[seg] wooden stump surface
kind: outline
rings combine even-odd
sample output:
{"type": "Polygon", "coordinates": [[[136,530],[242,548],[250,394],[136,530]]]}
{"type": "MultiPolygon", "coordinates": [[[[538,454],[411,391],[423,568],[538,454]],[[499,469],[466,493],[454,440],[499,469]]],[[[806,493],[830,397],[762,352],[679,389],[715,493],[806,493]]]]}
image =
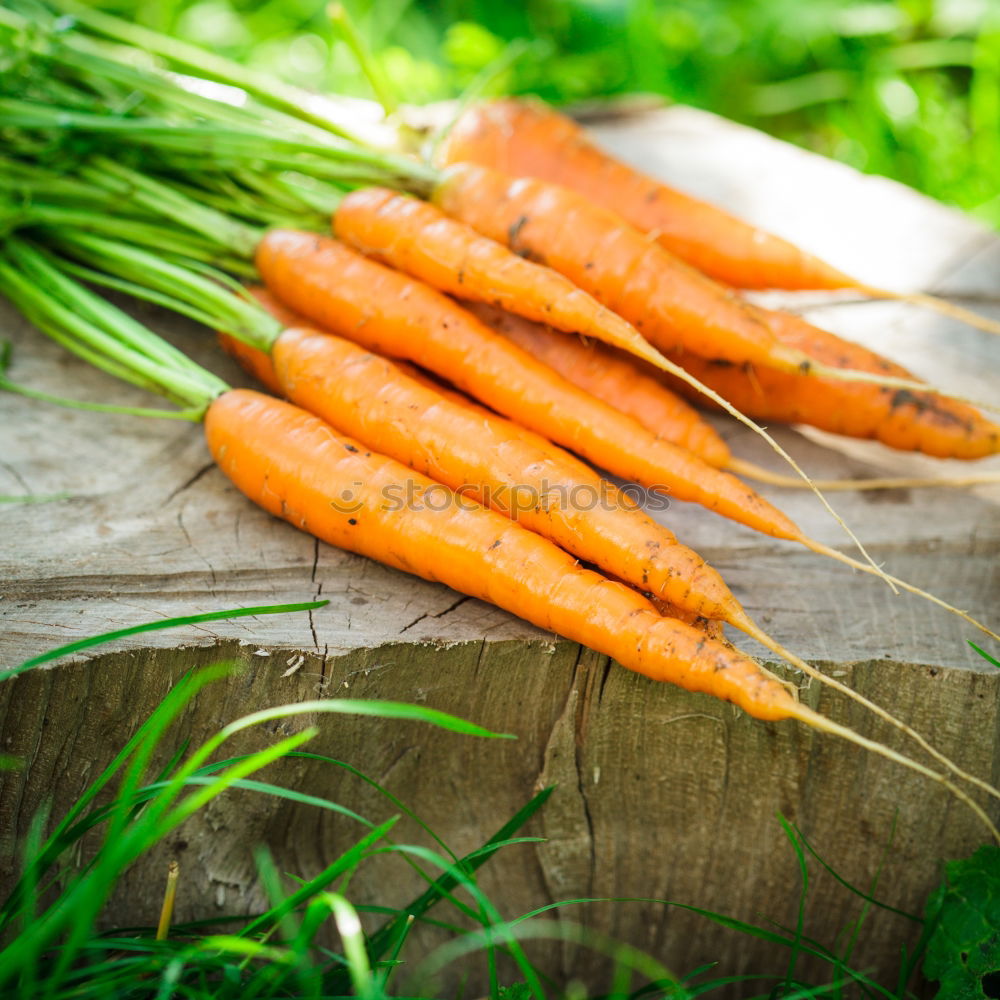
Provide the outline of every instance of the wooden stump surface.
{"type": "MultiPolygon", "coordinates": [[[[794,923],[799,887],[797,867],[775,813],[795,821],[839,874],[867,886],[891,837],[879,894],[894,906],[918,911],[947,858],[965,854],[986,837],[976,819],[929,784],[881,760],[791,725],[762,725],[717,702],[647,681],[487,605],[318,543],[250,505],[213,467],[197,426],[60,410],[0,394],[0,495],[69,493],[62,502],[0,505],[0,666],[11,666],[60,642],[152,619],[231,607],[329,598],[321,612],[230,621],[139,636],[20,677],[0,688],[0,751],[24,757],[25,770],[0,776],[0,823],[7,885],[16,867],[10,855],[44,801],[59,815],[135,729],[181,673],[197,664],[238,657],[247,669],[204,693],[174,728],[174,739],[200,739],[248,710],[320,696],[383,698],[431,705],[518,737],[503,743],[443,735],[417,725],[325,717],[313,749],[349,761],[387,785],[461,853],[480,844],[543,784],[559,785],[533,829],[546,843],[512,848],[483,869],[482,883],[507,916],[565,897],[630,896],[674,900],[748,919],[794,923]]],[[[674,108],[599,119],[592,127],[603,144],[630,161],[789,237],[871,283],[948,292],[1000,317],[1000,240],[970,220],[883,178],[872,178],[702,112],[674,108]]],[[[965,643],[985,637],[935,608],[851,571],[683,504],[657,516],[719,569],[748,609],[780,640],[888,706],[978,775],[998,779],[998,678],[965,643]]],[[[251,849],[266,842],[284,870],[311,877],[360,831],[342,818],[232,793],[127,876],[109,913],[116,925],[154,920],[166,858],[182,860],[179,919],[252,911],[262,902],[251,849]]],[[[876,557],[895,573],[997,625],[1000,494],[996,487],[834,495],[833,502],[876,557]]],[[[995,397],[1000,341],[908,306],[802,293],[781,298],[842,335],[863,339],[935,383],[982,398],[995,397]]],[[[681,911],[650,903],[578,905],[566,916],[650,950],[679,973],[716,960],[720,973],[781,972],[786,953],[681,911]]],[[[4,332],[14,340],[13,379],[75,397],[149,404],[141,393],[112,383],[55,347],[0,304],[4,332]]],[[[777,438],[813,473],[821,477],[964,472],[969,467],[894,453],[877,445],[779,428],[777,438]]],[[[327,795],[378,821],[395,810],[365,785],[330,766],[283,761],[269,775],[312,794],[327,795]]],[[[806,910],[807,930],[827,943],[859,912],[860,902],[815,866],[806,910]]],[[[877,911],[867,921],[854,964],[893,981],[901,943],[914,941],[911,924],[877,911]]],[[[136,312],[225,378],[244,382],[201,329],[140,307],[136,312]]],[[[412,873],[386,863],[365,868],[351,886],[363,900],[400,904],[418,889],[412,873]]],[[[849,542],[809,494],[763,490],[818,539],[847,549],[849,542]]],[[[599,980],[601,963],[563,946],[550,946],[542,959],[557,976],[599,980]]],[[[747,431],[719,418],[716,422],[739,455],[778,469],[777,458],[747,431]]],[[[887,735],[851,704],[811,689],[803,696],[868,734],[887,735]]],[[[263,746],[275,730],[244,735],[232,749],[263,746]]],[[[404,822],[398,839],[421,842],[420,830],[404,822]]],[[[421,931],[420,949],[437,939],[421,931]]]]}

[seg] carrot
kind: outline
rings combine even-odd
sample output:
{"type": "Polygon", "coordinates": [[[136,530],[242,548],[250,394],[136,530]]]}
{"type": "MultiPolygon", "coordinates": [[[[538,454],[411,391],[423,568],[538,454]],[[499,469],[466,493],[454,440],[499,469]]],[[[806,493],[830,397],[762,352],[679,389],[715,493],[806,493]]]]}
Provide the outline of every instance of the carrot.
{"type": "Polygon", "coordinates": [[[568,337],[544,325],[532,322],[491,305],[463,301],[465,308],[492,329],[501,333],[528,353],[552,368],[569,381],[631,417],[657,435],[697,455],[713,467],[725,468],[731,460],[730,450],[718,433],[687,403],[639,363],[604,344],[583,341],[576,337],[568,337]]]}
{"type": "Polygon", "coordinates": [[[780,345],[770,328],[745,302],[668,253],[610,210],[570,190],[529,178],[514,178],[482,166],[462,162],[446,169],[431,198],[440,209],[517,253],[560,272],[593,297],[626,320],[660,351],[680,348],[705,351],[709,343],[716,355],[737,363],[766,362],[781,370],[800,371],[812,367],[808,356],[780,345]]]}
{"type": "MultiPolygon", "coordinates": [[[[969,408],[930,393],[910,399],[904,392],[761,370],[744,371],[734,366],[713,364],[689,354],[676,357],[704,383],[713,387],[741,410],[761,420],[808,424],[851,436],[873,437],[907,450],[918,450],[949,458],[986,456],[999,449],[995,442],[1000,430],[969,408]],[[898,421],[886,421],[885,406],[910,406],[909,423],[902,434],[898,421]]],[[[600,344],[586,343],[489,306],[467,302],[466,307],[491,328],[497,330],[570,381],[637,420],[648,429],[691,450],[711,464],[774,485],[797,488],[805,484],[793,477],[784,477],[731,455],[724,441],[665,385],[660,372],[651,371],[640,363],[600,344]]],[[[865,349],[808,325],[812,348],[830,364],[842,361],[846,366],[909,373],[865,349]]],[[[823,491],[894,488],[920,486],[965,486],[998,481],[995,475],[980,473],[962,477],[841,480],[812,480],[823,491]]],[[[674,381],[675,387],[698,403],[705,397],[683,382],[674,381]]],[[[802,334],[804,330],[790,323],[788,333],[802,334]]]]}
{"type": "Polygon", "coordinates": [[[333,334],[312,332],[300,323],[302,318],[263,289],[250,292],[274,316],[288,325],[274,343],[270,355],[220,331],[220,344],[261,381],[370,449],[381,452],[522,524],[644,595],[660,613],[681,620],[720,640],[723,620],[742,629],[796,665],[802,663],[754,624],[715,571],[664,527],[651,520],[630,500],[580,462],[541,437],[482,408],[457,392],[450,391],[408,366],[391,363],[333,334]]]}
{"type": "Polygon", "coordinates": [[[470,162],[488,166],[513,176],[536,177],[574,190],[610,208],[642,232],[650,232],[669,251],[716,280],[739,288],[838,289],[854,287],[848,276],[781,239],[744,222],[710,204],[683,193],[645,175],[599,149],[575,121],[538,101],[510,98],[478,103],[466,109],[439,148],[439,161],[444,164],[470,162]]]}
{"type": "Polygon", "coordinates": [[[638,424],[574,386],[481,323],[449,299],[429,287],[363,257],[334,240],[296,231],[270,230],[258,245],[256,264],[268,287],[282,300],[319,325],[387,356],[406,358],[433,370],[488,406],[621,477],[701,505],[774,537],[801,540],[801,532],[782,514],[733,477],[710,466],[669,442],[657,439],[638,424]]]}
{"type": "Polygon", "coordinates": [[[597,649],[638,673],[733,702],[755,717],[773,721],[791,718],[812,719],[816,713],[798,704],[779,682],[765,675],[749,657],[728,650],[688,625],[659,616],[649,602],[630,589],[576,565],[574,559],[548,541],[494,513],[455,497],[445,506],[432,497],[442,486],[334,431],[328,424],[292,405],[246,390],[234,390],[216,398],[206,414],[205,431],[210,451],[224,473],[243,492],[262,508],[327,542],[502,607],[540,627],[597,649]],[[414,502],[398,507],[389,500],[407,483],[414,502]],[[337,499],[346,488],[352,495],[349,509],[337,499]]]}
{"type": "MultiPolygon", "coordinates": [[[[135,203],[151,211],[161,213],[243,255],[255,244],[258,269],[265,274],[271,254],[269,247],[285,243],[284,253],[290,260],[313,254],[320,298],[337,300],[339,281],[318,273],[324,268],[348,267],[355,279],[394,287],[391,294],[413,295],[428,308],[415,317],[403,302],[383,303],[387,327],[394,338],[408,342],[387,351],[402,357],[417,346],[416,336],[435,336],[450,368],[463,374],[466,350],[485,335],[492,361],[507,361],[489,373],[493,393],[499,392],[504,400],[485,399],[497,411],[520,416],[526,401],[524,392],[503,382],[499,373],[513,361],[514,366],[527,367],[528,383],[532,386],[531,417],[520,421],[628,479],[636,480],[651,489],[668,490],[681,499],[698,502],[722,514],[779,537],[800,539],[801,534],[790,521],[739,481],[707,466],[685,451],[646,434],[641,427],[558,377],[483,327],[447,299],[334,243],[304,233],[276,230],[265,234],[191,200],[177,191],[102,156],[99,169],[88,167],[83,172],[87,178],[116,191],[125,185],[135,203]],[[472,323],[477,330],[465,346],[432,325],[441,307],[453,311],[459,328],[472,323]],[[639,434],[634,443],[650,447],[630,448],[626,443],[639,434]],[[581,408],[586,417],[581,421],[573,410],[581,408]],[[432,324],[430,331],[423,328],[424,318],[432,324]]],[[[370,309],[367,287],[352,287],[346,292],[358,321],[342,332],[358,340],[370,309]]],[[[82,253],[88,262],[108,260],[108,249],[101,238],[76,235],[71,241],[73,254],[82,253]]],[[[660,356],[635,331],[630,331],[649,357],[682,376],[683,370],[660,356]]],[[[766,433],[732,410],[766,439],[803,476],[797,465],[766,433]]],[[[323,324],[323,317],[294,302],[312,319],[323,324]]],[[[121,254],[111,253],[116,267],[121,265],[121,254]]],[[[470,389],[458,381],[464,374],[450,377],[462,388],[470,389]]],[[[450,374],[436,363],[433,367],[441,374],[450,374]]],[[[293,274],[287,274],[291,285],[298,285],[293,274]]],[[[479,369],[474,377],[479,381],[484,373],[479,369]]]]}
{"type": "Polygon", "coordinates": [[[228,478],[260,507],[327,542],[502,607],[540,627],[595,648],[645,676],[733,702],[760,719],[812,718],[814,713],[795,702],[781,684],[767,676],[750,658],[726,649],[692,627],[660,616],[637,592],[577,566],[573,558],[548,541],[475,504],[452,496],[446,506],[440,501],[440,485],[336,432],[325,422],[299,408],[249,390],[233,390],[215,398],[205,417],[206,440],[214,459],[228,478]],[[413,501],[398,508],[393,499],[405,490],[413,501]],[[349,506],[340,499],[347,490],[351,498],[349,506]]]}
{"type": "Polygon", "coordinates": [[[322,540],[495,604],[534,624],[609,655],[625,667],[647,677],[732,702],[757,719],[772,721],[795,719],[885,756],[942,784],[989,822],[979,806],[946,778],[898,753],[830,720],[797,701],[782,684],[745,655],[689,624],[662,616],[651,603],[630,588],[577,565],[573,558],[545,539],[453,494],[451,503],[441,505],[438,484],[336,432],[326,423],[294,406],[248,390],[230,390],[212,401],[205,418],[206,441],[219,467],[235,485],[259,506],[322,540]],[[413,502],[401,507],[386,498],[398,495],[404,483],[413,502]],[[351,496],[350,507],[341,502],[346,490],[351,496]]]}
{"type": "Polygon", "coordinates": [[[861,282],[785,240],[748,223],[711,204],[677,190],[642,173],[599,149],[576,122],[537,101],[510,98],[476,104],[466,109],[437,149],[440,163],[476,162],[514,176],[534,177],[570,188],[609,208],[643,232],[650,233],[667,250],[719,282],[744,289],[833,290],[850,289],[874,298],[909,301],[990,332],[1000,333],[999,323],[929,295],[896,293],[861,282]]]}
{"type": "MultiPolygon", "coordinates": [[[[486,410],[461,393],[449,389],[419,369],[405,362],[396,362],[392,366],[417,385],[436,393],[468,412],[488,418],[496,425],[505,426],[511,435],[532,441],[538,449],[547,453],[556,452],[576,466],[577,475],[582,470],[585,475],[576,479],[570,487],[593,488],[595,478],[589,468],[575,461],[566,453],[539,436],[486,410]]],[[[615,536],[622,533],[616,530],[611,536],[605,535],[591,554],[596,558],[589,560],[609,578],[632,586],[646,598],[661,615],[677,619],[702,631],[714,640],[726,642],[722,618],[709,617],[669,601],[649,588],[655,585],[647,569],[640,574],[641,584],[616,576],[606,568],[616,560],[607,558],[615,536]]],[[[273,392],[280,395],[283,391],[273,361],[269,355],[244,343],[235,337],[220,331],[218,337],[221,347],[273,392]]],[[[638,529],[642,521],[647,520],[646,528],[652,527],[651,535],[660,537],[635,538],[633,544],[646,547],[644,561],[653,564],[665,564],[663,552],[685,549],[664,526],[643,517],[635,518],[638,511],[625,501],[621,506],[623,526],[630,519],[638,529]]],[[[307,325],[299,317],[263,289],[254,288],[250,291],[274,316],[279,316],[288,328],[307,325]]],[[[729,592],[719,605],[730,618],[737,604],[729,592]]],[[[322,400],[322,409],[336,413],[341,394],[322,400]]],[[[579,555],[581,547],[563,544],[564,548],[579,555]]],[[[693,566],[701,561],[692,550],[688,550],[693,566]]],[[[493,443],[491,435],[486,435],[482,443],[487,449],[493,443]]],[[[607,497],[613,495],[602,482],[600,492],[607,497]]],[[[691,586],[688,598],[699,599],[695,588],[691,586]]],[[[733,623],[738,627],[742,615],[737,614],[733,623]]],[[[461,420],[456,430],[461,431],[465,420],[461,420]]],[[[584,531],[590,535],[589,526],[583,523],[584,531]]],[[[325,375],[329,379],[334,373],[326,370],[325,375]]],[[[550,532],[540,531],[546,537],[551,537],[550,532]]],[[[523,515],[519,520],[526,524],[523,515]]],[[[328,339],[340,339],[327,335],[328,339]]],[[[447,409],[441,415],[447,417],[447,409]]],[[[702,604],[703,612],[708,609],[702,604]]],[[[406,416],[413,419],[412,413],[406,416]]]]}
{"type": "MultiPolygon", "coordinates": [[[[894,449],[917,451],[936,457],[973,460],[1000,452],[1000,428],[971,408],[930,391],[918,392],[788,374],[766,366],[753,366],[750,370],[685,354],[682,363],[695,377],[716,389],[737,407],[760,420],[808,424],[824,430],[853,437],[874,439],[894,449]]],[[[772,313],[775,331],[785,342],[805,348],[829,365],[913,378],[907,370],[865,348],[817,328],[790,314],[772,313]]]]}

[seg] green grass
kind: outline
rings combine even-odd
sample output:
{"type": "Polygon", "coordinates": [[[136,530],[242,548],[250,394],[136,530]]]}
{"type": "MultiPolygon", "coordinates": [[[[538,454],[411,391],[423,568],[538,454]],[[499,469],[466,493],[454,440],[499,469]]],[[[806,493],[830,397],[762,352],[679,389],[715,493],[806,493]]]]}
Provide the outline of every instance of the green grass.
{"type": "MultiPolygon", "coordinates": [[[[570,899],[506,918],[478,884],[477,870],[503,852],[539,841],[521,832],[552,793],[551,787],[536,795],[479,848],[461,857],[399,798],[357,767],[304,749],[319,729],[315,722],[280,740],[265,736],[253,752],[227,757],[226,742],[237,733],[252,733],[273,720],[336,714],[358,714],[415,721],[480,739],[504,736],[426,707],[387,702],[331,699],[263,710],[231,722],[200,746],[179,745],[171,727],[205,687],[229,677],[237,667],[222,663],[184,676],[63,817],[36,816],[20,848],[19,878],[0,908],[0,996],[29,1000],[136,998],[144,1000],[360,997],[375,1000],[396,996],[431,998],[461,996],[443,983],[486,981],[491,1000],[693,998],[733,986],[746,996],[796,998],[857,996],[877,1000],[908,1000],[917,967],[929,944],[942,979],[959,968],[950,932],[960,927],[964,950],[979,942],[977,884],[991,881],[997,850],[949,865],[949,880],[932,898],[928,922],[878,900],[880,865],[867,887],[855,887],[835,873],[794,825],[777,817],[801,881],[796,926],[741,921],[685,903],[660,900],[570,899]],[[276,798],[295,806],[334,812],[358,831],[339,845],[322,870],[305,879],[293,875],[262,845],[254,853],[267,904],[258,914],[221,916],[172,927],[163,915],[159,927],[99,929],[115,919],[107,904],[125,872],[222,794],[276,798]],[[654,957],[573,921],[573,910],[593,902],[656,903],[685,910],[772,946],[776,967],[770,975],[732,976],[716,964],[677,975],[654,957]],[[264,771],[281,757],[344,770],[379,793],[390,814],[370,819],[332,800],[269,782],[264,771]],[[901,941],[922,925],[919,945],[902,956],[896,982],[882,985],[850,962],[869,915],[879,907],[900,921],[901,941]],[[531,942],[574,942],[608,958],[610,988],[600,993],[579,982],[553,983],[529,956],[531,942]],[[804,918],[811,866],[817,863],[858,899],[858,916],[830,943],[812,936],[804,918]],[[403,908],[352,903],[351,884],[357,872],[403,860],[426,887],[403,908]],[[410,932],[418,921],[444,932],[445,941],[429,954],[410,955],[410,932]],[[403,842],[394,834],[404,816],[418,827],[432,847],[403,842]],[[819,961],[828,974],[816,981],[800,972],[804,958],[819,961]],[[954,924],[940,933],[943,912],[954,924]]],[[[60,648],[11,670],[8,677],[74,651],[138,633],[207,619],[202,615],[139,625],[60,648]]],[[[211,612],[211,618],[301,610],[300,605],[211,612]]],[[[961,967],[955,981],[980,983],[961,967]]],[[[0,767],[17,770],[21,762],[5,758],[0,767]]],[[[890,830],[884,855],[893,848],[890,830]]]]}
{"type": "MultiPolygon", "coordinates": [[[[536,44],[493,83],[500,90],[537,93],[558,103],[642,90],[706,108],[872,172],[889,175],[1000,226],[1000,5],[988,0],[854,0],[530,0],[526,3],[492,0],[353,0],[349,4],[384,73],[408,100],[427,101],[455,95],[518,38],[532,39],[536,44]]],[[[157,0],[139,5],[129,0],[100,0],[98,5],[309,86],[371,96],[348,49],[326,17],[326,0],[157,0]]]]}

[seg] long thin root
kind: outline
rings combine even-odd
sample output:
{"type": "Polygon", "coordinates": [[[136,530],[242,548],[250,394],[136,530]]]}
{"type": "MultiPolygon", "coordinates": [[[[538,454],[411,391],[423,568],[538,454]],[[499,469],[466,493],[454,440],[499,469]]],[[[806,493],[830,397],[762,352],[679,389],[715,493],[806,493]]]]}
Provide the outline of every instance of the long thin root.
{"type": "Polygon", "coordinates": [[[747,618],[745,623],[739,623],[740,628],[780,657],[805,674],[838,691],[858,703],[917,743],[926,753],[957,777],[970,783],[993,797],[1000,799],[1000,791],[992,785],[961,768],[943,753],[935,748],[922,736],[910,726],[847,685],[829,676],[786,649],[747,618]]]}
{"type": "Polygon", "coordinates": [[[899,293],[864,285],[861,290],[873,298],[905,302],[916,305],[988,333],[1000,334],[1000,321],[994,320],[938,297],[924,293],[899,293]]]}
{"type": "MultiPolygon", "coordinates": [[[[1000,643],[1000,636],[996,633],[972,617],[966,612],[951,605],[934,595],[879,569],[876,575],[888,580],[901,589],[930,601],[961,618],[1000,643]]],[[[866,564],[817,541],[804,536],[799,540],[814,552],[829,557],[865,573],[872,573],[871,568],[866,564]]]]}
{"type": "Polygon", "coordinates": [[[982,807],[977,803],[962,789],[957,786],[945,776],[879,742],[866,738],[848,727],[838,724],[799,702],[791,712],[792,716],[813,728],[842,738],[878,755],[895,762],[940,784],[971,809],[989,830],[995,841],[1000,845],[1000,832],[982,807]]]}
{"type": "Polygon", "coordinates": [[[744,414],[718,393],[706,386],[680,366],[671,361],[637,335],[637,342],[629,347],[630,352],[660,369],[684,381],[709,398],[736,419],[764,439],[781,458],[790,465],[803,482],[817,497],[826,509],[854,543],[869,565],[872,573],[882,577],[896,593],[894,584],[869,555],[861,541],[836,511],[806,473],[792,457],[766,430],[744,414]]]}
{"type": "MultiPolygon", "coordinates": [[[[813,479],[812,483],[819,489],[827,492],[866,491],[908,488],[921,488],[942,487],[961,488],[979,485],[1000,484],[1000,471],[989,471],[954,477],[897,477],[854,479],[813,479]]],[[[791,489],[803,489],[807,486],[800,478],[780,474],[751,462],[732,457],[725,467],[735,474],[769,485],[791,489]]]]}

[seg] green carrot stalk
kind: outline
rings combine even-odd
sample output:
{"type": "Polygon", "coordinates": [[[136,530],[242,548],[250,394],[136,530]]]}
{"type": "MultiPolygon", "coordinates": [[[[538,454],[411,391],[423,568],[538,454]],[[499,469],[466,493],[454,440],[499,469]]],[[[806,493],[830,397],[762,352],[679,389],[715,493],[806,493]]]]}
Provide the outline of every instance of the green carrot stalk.
{"type": "MultiPolygon", "coordinates": [[[[63,273],[51,255],[20,238],[7,239],[0,254],[0,290],[32,322],[61,345],[107,373],[165,397],[184,408],[172,417],[199,421],[212,400],[228,388],[223,381],[189,359],[125,313],[91,293],[63,273]]],[[[149,415],[150,410],[126,407],[111,410],[149,415]]],[[[5,388],[15,388],[8,381],[5,388]]],[[[96,408],[108,409],[103,403],[96,408]]]]}
{"type": "Polygon", "coordinates": [[[158,254],[117,241],[81,232],[66,231],[52,235],[55,246],[98,270],[88,270],[86,277],[182,312],[205,325],[224,330],[260,350],[269,351],[282,329],[281,324],[252,300],[233,293],[233,289],[221,274],[208,276],[161,258],[158,254]]]}
{"type": "Polygon", "coordinates": [[[359,166],[385,172],[387,179],[396,177],[419,190],[425,190],[437,180],[437,172],[416,161],[341,141],[320,144],[301,137],[277,135],[263,124],[239,126],[215,122],[180,123],[166,119],[129,117],[92,113],[13,98],[0,98],[0,117],[6,129],[41,130],[63,135],[68,130],[96,136],[113,136],[122,143],[182,154],[195,154],[203,160],[204,156],[222,165],[240,165],[249,161],[296,169],[306,165],[319,176],[336,177],[358,171],[359,166]]]}
{"type": "Polygon", "coordinates": [[[330,103],[305,90],[290,85],[215,54],[146,28],[98,11],[87,5],[69,0],[52,0],[51,5],[95,33],[161,58],[173,67],[192,72],[201,77],[242,89],[265,105],[341,138],[357,142],[357,138],[330,112],[330,103]]]}
{"type": "Polygon", "coordinates": [[[351,51],[387,117],[398,112],[399,101],[393,88],[378,64],[370,48],[362,36],[356,24],[343,3],[335,2],[328,7],[328,16],[351,51]]]}

